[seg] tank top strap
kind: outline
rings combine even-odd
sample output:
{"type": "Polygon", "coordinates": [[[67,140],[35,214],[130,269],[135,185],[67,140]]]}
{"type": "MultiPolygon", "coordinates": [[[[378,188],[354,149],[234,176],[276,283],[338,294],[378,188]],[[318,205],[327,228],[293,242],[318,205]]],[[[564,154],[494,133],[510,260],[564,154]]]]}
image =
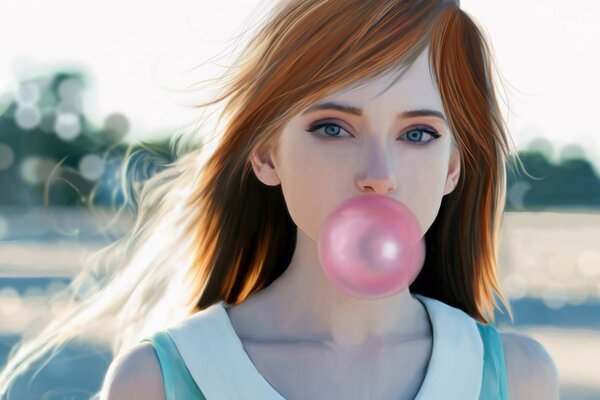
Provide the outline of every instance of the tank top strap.
{"type": "Polygon", "coordinates": [[[509,400],[508,392],[507,375],[504,353],[503,344],[499,333],[493,325],[477,322],[477,327],[479,330],[484,346],[484,364],[480,399],[491,400],[509,400]]]}
{"type": "Polygon", "coordinates": [[[150,342],[152,345],[159,360],[164,384],[166,400],[189,399],[207,400],[196,384],[171,337],[168,331],[158,331],[152,335],[143,339],[142,342],[150,342]]]}

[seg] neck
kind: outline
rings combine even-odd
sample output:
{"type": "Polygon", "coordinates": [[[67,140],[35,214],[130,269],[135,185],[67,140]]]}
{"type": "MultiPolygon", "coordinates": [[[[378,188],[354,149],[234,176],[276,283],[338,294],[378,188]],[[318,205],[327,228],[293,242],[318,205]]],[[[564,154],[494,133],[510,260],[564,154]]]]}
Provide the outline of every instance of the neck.
{"type": "Polygon", "coordinates": [[[324,272],[319,261],[316,242],[298,230],[296,248],[290,264],[284,273],[269,286],[228,311],[238,334],[252,340],[304,340],[321,342],[341,346],[353,346],[362,345],[372,341],[395,342],[429,335],[430,327],[427,313],[421,302],[413,297],[408,289],[383,299],[375,300],[360,299],[347,295],[331,284],[324,272]]]}

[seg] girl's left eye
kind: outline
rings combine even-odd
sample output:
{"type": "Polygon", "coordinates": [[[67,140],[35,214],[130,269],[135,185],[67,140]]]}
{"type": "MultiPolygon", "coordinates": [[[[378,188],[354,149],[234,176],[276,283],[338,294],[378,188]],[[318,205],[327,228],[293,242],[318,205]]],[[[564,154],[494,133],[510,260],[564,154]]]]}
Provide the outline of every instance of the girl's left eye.
{"type": "MultiPolygon", "coordinates": [[[[405,137],[408,142],[423,144],[434,140],[441,136],[441,135],[429,128],[421,127],[414,127],[399,137],[401,138],[405,137]],[[431,136],[430,140],[422,141],[424,134],[431,136]]],[[[327,138],[344,137],[340,135],[340,131],[346,131],[338,125],[333,123],[323,123],[310,126],[307,131],[312,133],[321,129],[324,128],[324,134],[318,134],[316,135],[327,138]]],[[[353,136],[349,132],[348,135],[353,136]]]]}
{"type": "Polygon", "coordinates": [[[434,131],[426,128],[420,127],[412,128],[400,137],[407,137],[409,142],[420,143],[427,143],[436,139],[440,137],[441,135],[434,131]],[[431,139],[423,142],[422,139],[424,134],[427,134],[431,136],[431,139]]]}

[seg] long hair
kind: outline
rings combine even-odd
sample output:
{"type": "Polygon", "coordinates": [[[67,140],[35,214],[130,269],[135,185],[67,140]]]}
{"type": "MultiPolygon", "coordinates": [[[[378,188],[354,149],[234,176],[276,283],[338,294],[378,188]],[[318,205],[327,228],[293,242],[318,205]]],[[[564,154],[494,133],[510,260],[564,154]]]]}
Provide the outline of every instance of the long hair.
{"type": "Polygon", "coordinates": [[[510,313],[510,306],[497,280],[497,245],[505,199],[506,173],[505,164],[514,148],[498,106],[492,52],[481,29],[454,0],[285,0],[277,5],[222,79],[223,91],[214,100],[197,106],[204,107],[225,102],[219,119],[226,121],[218,145],[211,155],[199,148],[183,155],[143,185],[134,226],[126,236],[94,255],[71,285],[78,297],[71,308],[41,331],[31,335],[12,350],[7,365],[0,375],[0,394],[7,389],[9,381],[48,351],[100,327],[112,331],[109,343],[115,358],[146,336],[219,301],[235,305],[269,285],[282,274],[290,263],[296,242],[296,227],[289,215],[280,186],[264,186],[253,173],[249,159],[254,151],[276,145],[283,126],[290,118],[314,102],[347,86],[377,78],[393,69],[406,67],[428,46],[430,63],[461,158],[461,172],[457,188],[443,198],[439,213],[426,235],[427,252],[423,269],[409,290],[434,298],[460,309],[480,322],[493,321],[498,296],[510,313]],[[83,294],[78,288],[91,280],[94,284],[83,294]]]}

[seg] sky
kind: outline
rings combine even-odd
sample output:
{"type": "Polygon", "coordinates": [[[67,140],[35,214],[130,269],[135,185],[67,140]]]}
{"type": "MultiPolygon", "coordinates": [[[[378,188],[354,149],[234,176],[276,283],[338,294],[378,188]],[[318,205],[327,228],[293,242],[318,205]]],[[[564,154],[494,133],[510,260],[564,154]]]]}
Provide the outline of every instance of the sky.
{"type": "MultiPolygon", "coordinates": [[[[99,126],[112,112],[124,113],[130,120],[129,139],[149,138],[189,127],[199,118],[199,110],[192,108],[195,102],[208,99],[205,92],[184,92],[193,84],[216,75],[221,69],[207,62],[231,45],[242,31],[245,23],[256,24],[273,0],[230,0],[226,1],[182,0],[155,2],[105,0],[93,2],[70,0],[4,0],[0,23],[0,36],[3,40],[0,55],[0,93],[15,90],[17,79],[44,70],[72,68],[85,70],[92,81],[85,105],[86,111],[99,126]]],[[[585,0],[560,1],[556,0],[505,0],[501,2],[462,0],[461,7],[481,24],[491,40],[497,65],[505,82],[502,105],[512,137],[520,148],[527,147],[536,137],[545,137],[553,143],[555,160],[559,160],[561,149],[566,145],[576,143],[600,168],[600,134],[596,115],[600,90],[600,29],[595,17],[600,15],[600,2],[585,0]]],[[[223,58],[219,62],[225,65],[229,58],[223,58]]]]}

